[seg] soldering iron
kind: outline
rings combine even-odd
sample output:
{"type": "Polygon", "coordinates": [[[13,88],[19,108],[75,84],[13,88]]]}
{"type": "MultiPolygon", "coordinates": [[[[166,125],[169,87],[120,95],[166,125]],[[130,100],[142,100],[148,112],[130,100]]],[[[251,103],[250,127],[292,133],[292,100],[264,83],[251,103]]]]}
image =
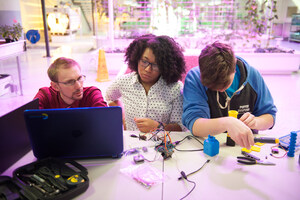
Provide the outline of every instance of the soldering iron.
{"type": "Polygon", "coordinates": [[[255,142],[266,143],[272,143],[276,144],[279,143],[279,139],[277,138],[264,137],[260,137],[258,138],[254,138],[254,142],[257,143],[255,142]]]}

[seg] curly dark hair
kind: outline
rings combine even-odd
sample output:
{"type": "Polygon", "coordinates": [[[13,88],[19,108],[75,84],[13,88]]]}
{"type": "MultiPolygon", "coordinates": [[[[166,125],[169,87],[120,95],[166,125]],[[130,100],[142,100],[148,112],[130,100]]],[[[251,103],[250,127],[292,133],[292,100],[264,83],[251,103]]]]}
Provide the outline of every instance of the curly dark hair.
{"type": "Polygon", "coordinates": [[[207,46],[202,50],[198,60],[201,74],[201,81],[203,85],[211,89],[211,90],[215,90],[222,89],[230,84],[230,75],[235,72],[235,56],[231,46],[219,42],[215,42],[212,44],[207,46]]]}
{"type": "Polygon", "coordinates": [[[174,83],[181,79],[186,70],[185,62],[183,52],[182,54],[182,49],[178,43],[172,38],[168,36],[156,36],[152,34],[147,34],[137,38],[130,44],[126,50],[125,57],[125,62],[127,62],[130,69],[136,72],[138,71],[138,63],[142,56],[146,48],[150,48],[155,56],[156,62],[159,68],[162,77],[164,81],[168,84],[174,83]]]}

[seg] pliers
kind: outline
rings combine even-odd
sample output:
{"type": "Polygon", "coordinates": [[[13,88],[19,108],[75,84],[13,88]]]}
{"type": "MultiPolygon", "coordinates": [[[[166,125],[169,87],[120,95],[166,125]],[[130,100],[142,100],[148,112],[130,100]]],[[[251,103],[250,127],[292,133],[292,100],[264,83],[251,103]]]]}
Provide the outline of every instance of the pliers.
{"type": "Polygon", "coordinates": [[[249,157],[238,156],[237,158],[237,162],[240,163],[248,165],[260,164],[261,165],[277,165],[274,163],[270,162],[261,160],[257,160],[249,157]]]}

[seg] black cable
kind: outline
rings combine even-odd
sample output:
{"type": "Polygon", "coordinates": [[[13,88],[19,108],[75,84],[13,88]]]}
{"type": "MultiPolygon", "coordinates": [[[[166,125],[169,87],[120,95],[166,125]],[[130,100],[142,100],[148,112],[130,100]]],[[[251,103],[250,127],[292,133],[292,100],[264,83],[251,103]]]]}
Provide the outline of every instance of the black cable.
{"type": "Polygon", "coordinates": [[[189,182],[194,184],[193,188],[183,197],[179,199],[181,200],[185,198],[189,195],[190,195],[193,190],[195,189],[196,185],[197,184],[193,181],[189,180],[183,171],[181,171],[181,175],[183,176],[180,176],[189,182]]]}
{"type": "Polygon", "coordinates": [[[181,140],[176,142],[176,144],[178,144],[185,140],[186,139],[191,139],[192,138],[196,140],[201,144],[203,145],[203,143],[196,137],[192,135],[188,135],[190,136],[187,136],[181,140]]]}
{"type": "Polygon", "coordinates": [[[185,152],[190,152],[199,151],[203,151],[203,149],[197,149],[185,150],[177,149],[175,146],[174,148],[175,150],[185,152]]]}
{"type": "MultiPolygon", "coordinates": [[[[203,144],[197,137],[190,135],[188,136],[187,136],[181,140],[179,141],[177,141],[173,144],[177,145],[184,141],[186,139],[190,139],[192,138],[199,142],[202,146],[203,144]]],[[[178,151],[188,152],[199,151],[203,151],[203,149],[199,149],[185,150],[177,149],[175,146],[174,149],[176,149],[178,151]]]]}
{"type": "Polygon", "coordinates": [[[179,180],[183,179],[181,178],[187,179],[187,176],[189,176],[199,171],[209,162],[211,161],[209,159],[207,160],[206,161],[200,168],[195,171],[190,173],[187,175],[185,175],[185,174],[182,170],[181,174],[182,176],[177,179],[179,180]],[[184,177],[183,175],[184,173],[184,177]]]}
{"type": "Polygon", "coordinates": [[[198,138],[194,136],[189,136],[191,137],[198,141],[199,143],[203,145],[203,144],[198,138]]]}
{"type": "Polygon", "coordinates": [[[187,176],[191,175],[197,172],[202,169],[205,165],[206,164],[211,161],[209,160],[209,158],[199,169],[187,175],[186,176],[185,172],[181,171],[180,173],[181,175],[182,176],[177,179],[180,180],[184,179],[188,181],[189,182],[194,184],[193,188],[183,197],[179,200],[181,200],[185,198],[189,195],[190,195],[193,190],[195,189],[196,185],[196,183],[195,182],[188,179],[187,176]]]}

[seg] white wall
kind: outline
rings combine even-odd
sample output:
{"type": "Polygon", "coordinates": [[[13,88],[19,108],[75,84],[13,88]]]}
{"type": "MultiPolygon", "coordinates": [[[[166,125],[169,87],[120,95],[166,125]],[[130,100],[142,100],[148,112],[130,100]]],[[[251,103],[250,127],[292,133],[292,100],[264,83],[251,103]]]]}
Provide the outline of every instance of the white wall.
{"type": "Polygon", "coordinates": [[[276,23],[289,23],[291,22],[291,18],[287,18],[287,15],[288,7],[298,7],[298,12],[300,12],[300,1],[298,0],[278,0],[277,3],[277,14],[279,18],[279,19],[273,21],[276,23]]]}
{"type": "MultiPolygon", "coordinates": [[[[41,0],[20,0],[21,14],[23,22],[23,26],[25,31],[26,32],[31,29],[39,30],[43,30],[43,17],[42,13],[41,0]]],[[[48,6],[53,6],[57,4],[57,0],[45,0],[45,5],[48,6]]]]}
{"type": "Polygon", "coordinates": [[[20,9],[20,5],[19,0],[7,0],[9,1],[1,2],[0,11],[0,25],[12,25],[14,22],[14,20],[22,24],[21,19],[20,9]]]}

